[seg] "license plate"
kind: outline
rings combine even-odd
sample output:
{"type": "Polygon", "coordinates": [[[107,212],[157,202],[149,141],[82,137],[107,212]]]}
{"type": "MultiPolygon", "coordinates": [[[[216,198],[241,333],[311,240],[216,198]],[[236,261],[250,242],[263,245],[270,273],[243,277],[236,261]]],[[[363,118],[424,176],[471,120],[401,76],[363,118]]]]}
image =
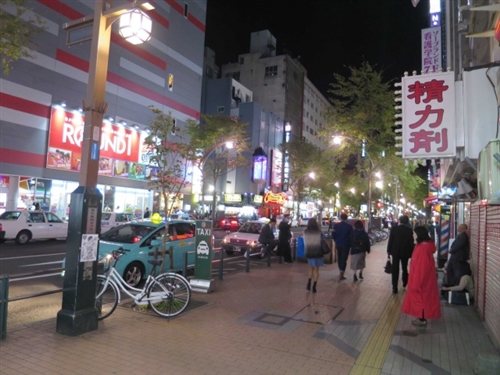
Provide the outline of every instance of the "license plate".
{"type": "Polygon", "coordinates": [[[239,247],[234,247],[234,251],[238,251],[237,252],[241,251],[241,248],[239,247]]]}

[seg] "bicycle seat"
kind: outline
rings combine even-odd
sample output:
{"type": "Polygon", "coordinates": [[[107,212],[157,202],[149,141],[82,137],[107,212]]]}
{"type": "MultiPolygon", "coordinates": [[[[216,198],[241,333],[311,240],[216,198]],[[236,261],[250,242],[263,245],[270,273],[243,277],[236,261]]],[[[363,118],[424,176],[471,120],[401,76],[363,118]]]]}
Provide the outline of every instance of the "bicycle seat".
{"type": "Polygon", "coordinates": [[[163,260],[161,259],[151,259],[153,260],[148,260],[148,263],[154,266],[158,266],[162,264],[163,262],[163,260]]]}

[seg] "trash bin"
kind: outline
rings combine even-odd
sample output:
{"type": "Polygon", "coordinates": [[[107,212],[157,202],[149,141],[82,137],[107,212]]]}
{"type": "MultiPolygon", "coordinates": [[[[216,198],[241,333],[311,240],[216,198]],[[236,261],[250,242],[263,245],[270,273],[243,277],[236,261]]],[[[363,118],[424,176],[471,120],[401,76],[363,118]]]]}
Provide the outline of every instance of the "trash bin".
{"type": "Polygon", "coordinates": [[[297,239],[297,244],[296,259],[299,260],[306,260],[305,255],[304,240],[303,236],[299,236],[297,239]]]}

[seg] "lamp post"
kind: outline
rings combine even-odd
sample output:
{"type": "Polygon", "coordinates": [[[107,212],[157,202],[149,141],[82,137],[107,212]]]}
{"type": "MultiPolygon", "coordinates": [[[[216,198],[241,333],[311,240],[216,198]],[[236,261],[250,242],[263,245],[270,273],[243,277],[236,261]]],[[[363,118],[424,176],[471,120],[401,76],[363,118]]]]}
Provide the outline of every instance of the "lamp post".
{"type": "MultiPolygon", "coordinates": [[[[205,186],[205,175],[204,171],[205,163],[216,150],[224,146],[228,149],[232,149],[234,146],[233,142],[229,140],[230,141],[224,141],[217,144],[208,150],[201,156],[198,167],[202,175],[203,180],[202,183],[202,190],[201,188],[202,196],[202,203],[204,206],[205,186]]],[[[212,228],[214,225],[215,220],[216,198],[217,191],[216,188],[216,176],[214,171],[214,189],[212,193],[213,195],[212,200],[212,228]]]]}
{"type": "Polygon", "coordinates": [[[127,15],[120,27],[122,36],[132,38],[132,42],[136,44],[141,40],[146,41],[150,36],[135,24],[140,21],[145,21],[151,32],[151,20],[138,13],[137,7],[148,11],[154,8],[145,1],[138,1],[110,9],[111,0],[96,0],[94,15],[66,24],[62,27],[70,32],[83,25],[92,24],[92,36],[89,72],[85,109],[85,122],[83,134],[79,187],[71,194],[71,199],[69,220],[62,309],[57,314],[57,332],[71,336],[74,336],[97,329],[98,312],[95,307],[95,301],[98,249],[102,204],[102,195],[97,188],[99,155],[102,121],[108,105],[105,101],[105,95],[111,35],[111,25],[122,15],[127,15]]]}
{"type": "MultiPolygon", "coordinates": [[[[362,158],[366,158],[369,160],[370,166],[367,177],[368,189],[367,205],[368,221],[368,230],[370,230],[372,221],[371,218],[372,193],[372,175],[375,169],[374,163],[366,150],[366,140],[362,139],[361,142],[361,152],[360,154],[362,158]]],[[[342,139],[346,139],[353,143],[361,141],[347,136],[341,135],[343,136],[333,136],[333,143],[339,146],[342,142],[342,139]]]]}

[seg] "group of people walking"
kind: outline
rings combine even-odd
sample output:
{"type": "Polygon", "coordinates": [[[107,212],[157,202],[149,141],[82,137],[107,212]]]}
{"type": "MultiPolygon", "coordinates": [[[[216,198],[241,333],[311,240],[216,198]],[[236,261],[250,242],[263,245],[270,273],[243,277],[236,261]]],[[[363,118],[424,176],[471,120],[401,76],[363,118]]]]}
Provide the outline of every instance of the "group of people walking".
{"type": "MultiPolygon", "coordinates": [[[[362,222],[359,220],[354,223],[354,229],[347,221],[348,218],[346,214],[341,214],[341,221],[332,227],[332,236],[336,246],[338,266],[340,271],[340,281],[345,280],[345,272],[349,255],[351,253],[351,268],[354,272],[353,281],[363,280],[363,270],[366,265],[366,254],[370,252],[370,242],[362,222]]],[[[309,269],[306,289],[311,291],[311,281],[312,283],[312,292],[316,293],[319,274],[319,267],[324,266],[324,254],[321,248],[321,240],[325,238],[316,219],[311,217],[308,222],[307,226],[304,232],[304,243],[305,255],[308,261],[309,269]]]]}
{"type": "MultiPolygon", "coordinates": [[[[422,226],[411,227],[408,216],[404,215],[399,218],[398,225],[392,226],[387,245],[387,254],[392,264],[391,271],[392,294],[398,294],[399,280],[401,273],[402,286],[406,291],[401,311],[415,318],[412,322],[415,326],[425,327],[428,319],[436,319],[441,317],[440,299],[435,257],[436,245],[427,228],[422,226]]],[[[366,266],[366,256],[371,250],[369,238],[362,221],[356,221],[353,226],[347,222],[348,216],[342,213],[340,221],[331,227],[332,238],[335,242],[339,272],[339,281],[346,280],[347,261],[350,255],[350,267],[353,272],[353,283],[364,279],[363,271],[366,266]]],[[[459,224],[458,234],[450,249],[450,258],[447,263],[442,291],[473,289],[468,260],[470,256],[469,243],[466,224],[459,224]]],[[[304,231],[304,253],[308,263],[308,276],[306,289],[316,294],[320,267],[324,266],[324,253],[322,242],[325,237],[316,218],[310,218],[304,231]]],[[[292,263],[290,243],[291,233],[289,220],[286,216],[279,226],[279,239],[275,240],[272,230],[277,220],[271,219],[268,228],[262,230],[261,237],[269,251],[278,245],[278,254],[284,257],[285,263],[292,263]],[[265,240],[266,234],[269,241],[265,240]]]]}

